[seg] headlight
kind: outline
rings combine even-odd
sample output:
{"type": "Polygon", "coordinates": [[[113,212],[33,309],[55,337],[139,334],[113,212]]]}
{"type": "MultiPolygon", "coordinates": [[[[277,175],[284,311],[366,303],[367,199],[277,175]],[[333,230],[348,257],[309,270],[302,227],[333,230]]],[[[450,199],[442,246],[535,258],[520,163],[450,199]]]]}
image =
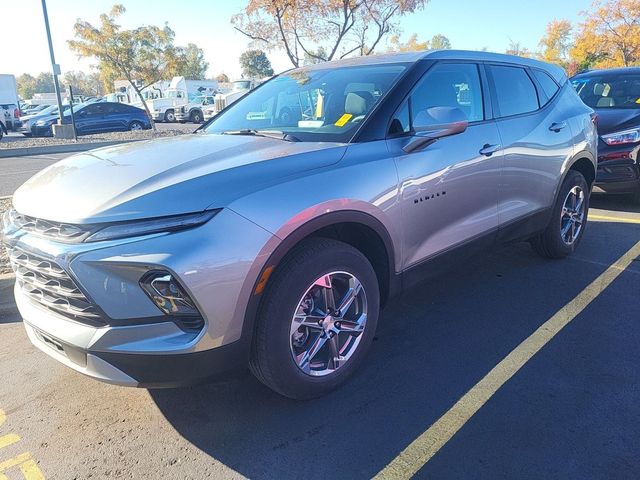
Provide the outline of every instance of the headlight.
{"type": "Polygon", "coordinates": [[[146,235],[156,233],[166,233],[195,227],[204,224],[216,215],[221,210],[211,210],[203,212],[173,216],[161,217],[153,219],[123,222],[110,224],[95,230],[83,241],[87,242],[93,242],[111,240],[146,235]]]}
{"type": "Polygon", "coordinates": [[[640,142],[640,128],[637,128],[600,136],[607,145],[619,145],[624,144],[635,143],[640,142]]]}

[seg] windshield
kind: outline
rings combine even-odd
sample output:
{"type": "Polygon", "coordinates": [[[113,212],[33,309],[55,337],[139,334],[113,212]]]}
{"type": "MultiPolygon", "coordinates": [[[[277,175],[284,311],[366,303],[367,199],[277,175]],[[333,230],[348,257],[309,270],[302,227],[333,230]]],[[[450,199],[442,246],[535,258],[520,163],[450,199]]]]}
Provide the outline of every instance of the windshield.
{"type": "Polygon", "coordinates": [[[290,134],[303,141],[324,141],[347,142],[379,101],[392,87],[407,67],[403,63],[354,67],[346,67],[315,69],[298,69],[278,76],[262,85],[228,107],[205,128],[210,133],[245,130],[272,130],[290,134]]]}
{"type": "Polygon", "coordinates": [[[604,108],[640,108],[640,74],[611,74],[593,75],[574,77],[571,81],[578,94],[585,104],[593,108],[603,109],[604,108]]]}

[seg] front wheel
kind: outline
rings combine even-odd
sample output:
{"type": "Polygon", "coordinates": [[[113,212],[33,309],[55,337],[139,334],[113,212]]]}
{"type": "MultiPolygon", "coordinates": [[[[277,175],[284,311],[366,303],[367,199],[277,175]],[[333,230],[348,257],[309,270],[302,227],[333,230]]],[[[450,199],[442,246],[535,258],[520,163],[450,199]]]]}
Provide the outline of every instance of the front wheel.
{"type": "Polygon", "coordinates": [[[176,119],[174,110],[172,109],[170,109],[166,111],[164,115],[164,121],[167,122],[175,122],[176,119]]]}
{"type": "Polygon", "coordinates": [[[191,116],[190,121],[193,123],[199,124],[202,123],[203,119],[203,113],[198,110],[191,112],[190,118],[191,116]]]}
{"type": "Polygon", "coordinates": [[[589,187],[583,175],[577,171],[570,169],[561,187],[559,194],[553,209],[551,220],[545,231],[531,241],[532,245],[539,254],[548,258],[563,258],[574,252],[582,238],[586,227],[589,207],[590,193],[589,187]]]}
{"type": "Polygon", "coordinates": [[[332,239],[314,238],[303,242],[287,256],[270,281],[259,313],[250,363],[250,367],[255,376],[270,388],[285,396],[296,399],[306,399],[318,397],[336,388],[350,377],[363,361],[375,335],[379,311],[379,289],[376,274],[366,257],[352,246],[332,239]]]}

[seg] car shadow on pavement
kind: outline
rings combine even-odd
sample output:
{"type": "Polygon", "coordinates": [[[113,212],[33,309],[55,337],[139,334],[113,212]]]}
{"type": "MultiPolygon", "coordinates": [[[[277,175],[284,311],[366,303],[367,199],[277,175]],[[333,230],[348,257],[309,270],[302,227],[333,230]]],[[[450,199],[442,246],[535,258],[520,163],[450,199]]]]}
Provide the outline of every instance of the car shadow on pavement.
{"type": "Polygon", "coordinates": [[[474,259],[445,275],[422,284],[392,301],[383,312],[376,340],[362,369],[344,386],[326,397],[306,402],[289,400],[270,391],[247,373],[227,381],[181,389],[149,391],[151,396],[165,417],[182,436],[211,457],[244,476],[257,479],[330,478],[371,478],[448,409],[516,346],[582,290],[637,241],[637,235],[621,234],[636,225],[591,223],[577,256],[566,260],[552,261],[538,258],[527,244],[515,244],[474,259]]]}
{"type": "Polygon", "coordinates": [[[603,210],[608,210],[618,212],[640,213],[640,203],[635,202],[630,195],[617,195],[609,194],[595,193],[591,196],[590,203],[590,207],[603,210]]]}

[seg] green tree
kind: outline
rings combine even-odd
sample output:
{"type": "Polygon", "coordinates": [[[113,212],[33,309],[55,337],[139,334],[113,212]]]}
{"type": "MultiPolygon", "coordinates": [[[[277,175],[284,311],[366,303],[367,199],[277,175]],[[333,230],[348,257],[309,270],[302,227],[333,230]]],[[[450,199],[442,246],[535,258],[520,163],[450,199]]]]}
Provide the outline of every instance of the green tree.
{"type": "Polygon", "coordinates": [[[109,13],[100,15],[100,26],[95,26],[86,21],[78,19],[74,26],[76,40],[68,41],[70,48],[76,51],[80,57],[91,57],[99,60],[101,72],[115,73],[127,80],[140,97],[154,129],[155,125],[146,102],[142,97],[141,89],[163,78],[169,72],[175,72],[179,64],[179,54],[174,45],[174,33],[166,24],[162,28],[155,26],[144,26],[125,31],[116,21],[126,11],[123,5],[114,5],[109,13]]]}
{"type": "Polygon", "coordinates": [[[36,77],[35,82],[35,93],[51,93],[55,92],[55,88],[53,80],[53,75],[48,72],[42,72],[36,77]]]}
{"type": "Polygon", "coordinates": [[[104,91],[99,72],[94,72],[87,74],[81,71],[67,71],[64,75],[61,88],[67,88],[72,85],[73,89],[74,95],[95,96],[100,96],[104,95],[104,91]]]}
{"type": "Polygon", "coordinates": [[[437,50],[448,50],[452,48],[450,40],[445,36],[441,34],[437,34],[432,37],[430,44],[430,49],[437,50]]]}
{"type": "Polygon", "coordinates": [[[18,92],[22,99],[31,99],[36,91],[35,87],[36,79],[31,75],[26,73],[17,77],[16,80],[18,92]]]}
{"type": "Polygon", "coordinates": [[[240,64],[242,68],[243,76],[250,78],[261,78],[274,75],[274,73],[270,62],[265,53],[261,50],[246,50],[240,57],[240,64]]]}
{"type": "Polygon", "coordinates": [[[247,36],[257,45],[269,51],[275,49],[283,49],[294,66],[298,67],[309,57],[322,61],[342,58],[356,52],[362,55],[368,55],[374,52],[381,40],[398,29],[400,17],[425,7],[429,0],[249,0],[243,10],[232,17],[232,25],[239,31],[247,36]],[[321,46],[326,50],[326,58],[322,58],[318,53],[321,46]]]}
{"type": "Polygon", "coordinates": [[[203,80],[206,78],[206,73],[209,66],[209,63],[205,61],[203,50],[193,43],[189,43],[186,48],[178,47],[177,50],[177,54],[178,58],[176,75],[183,76],[188,79],[203,80]]]}
{"type": "Polygon", "coordinates": [[[216,78],[214,79],[220,83],[226,83],[230,82],[230,80],[228,76],[224,73],[221,73],[215,77],[216,78]]]}

